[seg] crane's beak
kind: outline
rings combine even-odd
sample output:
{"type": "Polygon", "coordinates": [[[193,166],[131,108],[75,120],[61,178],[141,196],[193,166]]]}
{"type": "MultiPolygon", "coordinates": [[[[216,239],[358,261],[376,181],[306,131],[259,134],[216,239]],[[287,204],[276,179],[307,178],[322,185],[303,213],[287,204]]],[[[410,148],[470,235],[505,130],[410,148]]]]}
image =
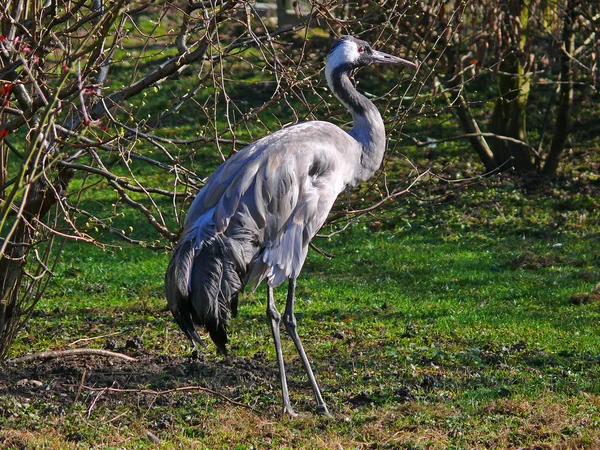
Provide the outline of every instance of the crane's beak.
{"type": "Polygon", "coordinates": [[[410,67],[418,70],[418,64],[383,52],[373,50],[371,55],[371,64],[388,64],[404,66],[410,67]]]}

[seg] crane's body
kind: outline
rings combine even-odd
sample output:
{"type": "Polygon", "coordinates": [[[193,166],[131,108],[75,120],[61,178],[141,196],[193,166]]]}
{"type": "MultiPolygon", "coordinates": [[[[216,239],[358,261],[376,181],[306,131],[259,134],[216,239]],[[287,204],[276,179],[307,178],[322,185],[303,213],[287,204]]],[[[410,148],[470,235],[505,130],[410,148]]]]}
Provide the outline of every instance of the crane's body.
{"type": "Polygon", "coordinates": [[[300,273],[307,254],[310,241],[324,223],[339,193],[371,177],[381,164],[385,149],[385,131],[382,118],[374,104],[355,90],[349,78],[350,70],[373,62],[412,65],[407,61],[372,50],[366,42],[345,35],[335,43],[328,57],[326,72],[329,87],[353,114],[354,126],[347,132],[329,122],[315,121],[296,124],[273,133],[245,147],[218,168],[211,176],[190,207],[181,237],[167,270],[165,285],[169,307],[184,333],[193,341],[201,342],[194,325],[204,326],[221,353],[226,353],[227,327],[230,316],[237,314],[237,296],[247,286],[254,288],[267,278],[268,288],[267,315],[270,321],[280,369],[284,412],[294,415],[289,399],[279,335],[280,315],[274,303],[273,289],[289,278],[289,285],[284,322],[299,352],[314,390],[319,413],[328,413],[297,333],[293,310],[296,279],[300,273]]]}

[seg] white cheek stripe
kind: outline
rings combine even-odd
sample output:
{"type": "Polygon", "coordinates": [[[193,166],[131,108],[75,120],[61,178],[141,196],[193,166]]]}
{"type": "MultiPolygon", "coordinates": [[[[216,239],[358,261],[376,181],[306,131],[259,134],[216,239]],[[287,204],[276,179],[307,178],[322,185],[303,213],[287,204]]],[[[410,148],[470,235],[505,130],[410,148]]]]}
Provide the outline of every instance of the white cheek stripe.
{"type": "Polygon", "coordinates": [[[336,68],[344,64],[352,63],[360,57],[360,53],[358,51],[358,45],[354,41],[346,40],[338,45],[332,53],[327,57],[326,72],[327,81],[329,81],[331,75],[336,68]]]}

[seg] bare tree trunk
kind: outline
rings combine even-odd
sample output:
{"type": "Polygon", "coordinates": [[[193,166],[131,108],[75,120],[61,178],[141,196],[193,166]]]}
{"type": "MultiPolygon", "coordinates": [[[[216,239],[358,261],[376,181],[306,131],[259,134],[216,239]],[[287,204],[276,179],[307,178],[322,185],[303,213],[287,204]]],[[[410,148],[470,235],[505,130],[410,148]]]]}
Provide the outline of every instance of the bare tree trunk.
{"type": "Polygon", "coordinates": [[[481,131],[475,118],[472,113],[465,96],[465,92],[462,88],[464,85],[464,76],[459,59],[455,52],[450,48],[446,53],[448,64],[448,72],[449,79],[447,85],[449,91],[446,96],[448,102],[453,108],[465,133],[472,136],[468,138],[472,147],[478,155],[488,172],[496,169],[498,165],[490,148],[484,136],[481,135],[481,131]]]}
{"type": "Polygon", "coordinates": [[[563,52],[561,56],[560,95],[560,102],[556,117],[552,141],[550,151],[543,167],[543,172],[547,175],[553,175],[556,171],[570,131],[571,119],[571,112],[573,100],[573,71],[571,55],[573,54],[575,46],[573,31],[573,25],[575,18],[575,4],[574,0],[567,0],[565,14],[563,30],[563,52]]]}
{"type": "MultiPolygon", "coordinates": [[[[446,45],[447,49],[445,53],[448,64],[448,72],[446,84],[448,91],[445,96],[448,103],[452,107],[456,114],[465,134],[471,135],[469,141],[472,147],[478,155],[488,172],[496,169],[498,165],[490,148],[484,136],[481,135],[481,131],[477,122],[473,115],[466,98],[466,91],[463,89],[465,84],[464,73],[460,56],[456,47],[452,42],[452,34],[442,31],[447,36],[446,45]]],[[[462,15],[464,12],[465,3],[461,2],[456,2],[454,6],[454,10],[462,15]]],[[[445,16],[447,12],[445,8],[441,8],[440,16],[445,16]]]]}
{"type": "Polygon", "coordinates": [[[55,182],[49,187],[42,176],[34,182],[34,186],[21,215],[15,218],[18,223],[17,228],[10,242],[6,243],[6,250],[0,257],[0,360],[4,357],[22,323],[26,322],[37,300],[26,302],[19,301],[22,294],[26,263],[33,245],[36,239],[36,221],[46,216],[66,192],[67,188],[75,173],[72,169],[63,169],[58,171],[55,182]]]}
{"type": "MultiPolygon", "coordinates": [[[[491,123],[492,132],[497,135],[510,137],[523,142],[527,142],[526,125],[526,110],[530,89],[530,75],[522,60],[527,42],[527,23],[529,19],[530,0],[512,0],[507,3],[508,9],[505,13],[506,29],[513,28],[518,29],[518,35],[513,37],[513,50],[505,57],[500,65],[498,78],[499,96],[496,103],[491,123]],[[514,17],[519,17],[519,29],[515,24],[514,17]]],[[[535,169],[533,156],[529,147],[510,141],[494,139],[492,148],[495,159],[501,165],[512,160],[512,164],[507,164],[507,167],[513,167],[518,171],[527,172],[535,169]]]]}

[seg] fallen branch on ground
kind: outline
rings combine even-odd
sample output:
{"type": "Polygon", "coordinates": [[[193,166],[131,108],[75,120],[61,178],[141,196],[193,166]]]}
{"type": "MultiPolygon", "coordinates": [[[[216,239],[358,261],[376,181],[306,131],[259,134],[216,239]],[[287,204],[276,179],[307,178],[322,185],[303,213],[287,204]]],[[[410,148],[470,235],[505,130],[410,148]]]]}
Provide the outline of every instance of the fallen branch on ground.
{"type": "Polygon", "coordinates": [[[32,354],[9,360],[8,363],[13,364],[33,361],[34,360],[43,359],[60,358],[72,356],[89,355],[101,356],[115,358],[123,359],[127,361],[138,361],[134,358],[124,354],[100,349],[82,348],[80,349],[74,349],[55,351],[48,351],[32,354]]]}
{"type": "Polygon", "coordinates": [[[226,401],[234,405],[246,408],[256,413],[261,413],[251,406],[232,399],[212,389],[202,386],[185,386],[161,391],[149,389],[125,389],[109,387],[103,387],[105,388],[86,386],[84,384],[83,389],[91,391],[111,392],[120,393],[129,393],[146,394],[158,396],[168,395],[174,393],[193,391],[201,391],[206,392],[221,398],[226,401]]]}

